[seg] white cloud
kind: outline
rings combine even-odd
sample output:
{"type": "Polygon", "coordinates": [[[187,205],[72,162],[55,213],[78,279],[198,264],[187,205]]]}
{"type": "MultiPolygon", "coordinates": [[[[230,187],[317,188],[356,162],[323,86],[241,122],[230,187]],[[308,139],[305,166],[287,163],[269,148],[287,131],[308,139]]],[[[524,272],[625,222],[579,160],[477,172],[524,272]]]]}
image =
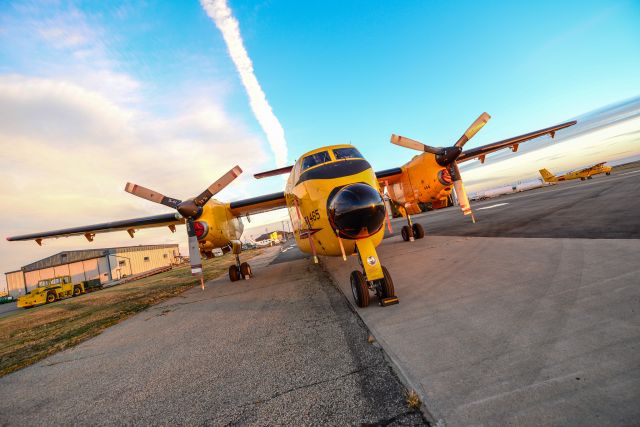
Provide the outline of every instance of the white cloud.
{"type": "Polygon", "coordinates": [[[273,112],[255,75],[252,62],[245,48],[240,32],[238,21],[233,17],[232,12],[225,0],[201,0],[202,7],[213,20],[222,34],[231,57],[236,67],[249,98],[251,107],[257,120],[264,131],[271,146],[278,167],[285,166],[287,162],[287,147],[283,128],[273,112]]]}

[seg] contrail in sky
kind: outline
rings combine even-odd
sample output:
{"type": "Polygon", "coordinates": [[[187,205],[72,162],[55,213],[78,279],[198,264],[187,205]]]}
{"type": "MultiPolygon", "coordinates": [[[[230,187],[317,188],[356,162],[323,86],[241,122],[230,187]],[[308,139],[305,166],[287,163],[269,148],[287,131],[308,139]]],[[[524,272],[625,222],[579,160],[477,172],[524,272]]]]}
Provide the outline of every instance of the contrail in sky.
{"type": "Polygon", "coordinates": [[[249,97],[251,108],[256,118],[266,135],[269,143],[274,154],[277,166],[281,167],[287,165],[287,147],[283,128],[274,114],[254,73],[252,62],[244,46],[237,19],[234,18],[226,0],[201,0],[201,4],[205,11],[211,17],[222,34],[231,57],[234,63],[249,97]]]}

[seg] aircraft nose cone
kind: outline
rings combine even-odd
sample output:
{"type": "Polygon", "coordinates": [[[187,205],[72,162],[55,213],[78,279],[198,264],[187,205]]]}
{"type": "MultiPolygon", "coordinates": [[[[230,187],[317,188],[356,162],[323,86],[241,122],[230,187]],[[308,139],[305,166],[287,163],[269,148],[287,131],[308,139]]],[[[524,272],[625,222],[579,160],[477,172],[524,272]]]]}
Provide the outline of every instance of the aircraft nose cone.
{"type": "Polygon", "coordinates": [[[367,237],[379,231],[383,224],[385,219],[385,207],[382,198],[376,189],[369,185],[361,183],[357,183],[348,185],[340,189],[331,200],[329,204],[329,215],[332,226],[339,231],[342,237],[354,239],[367,237]]]}

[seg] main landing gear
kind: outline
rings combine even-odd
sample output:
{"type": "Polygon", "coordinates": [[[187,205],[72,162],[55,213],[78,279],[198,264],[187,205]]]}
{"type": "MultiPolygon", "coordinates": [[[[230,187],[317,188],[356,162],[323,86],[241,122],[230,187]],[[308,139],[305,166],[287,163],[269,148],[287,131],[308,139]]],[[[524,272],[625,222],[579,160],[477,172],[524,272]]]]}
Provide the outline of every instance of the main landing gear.
{"type": "Polygon", "coordinates": [[[370,291],[374,292],[378,299],[380,306],[386,306],[399,303],[399,299],[396,297],[393,282],[387,269],[383,266],[377,267],[381,270],[376,271],[376,263],[378,262],[373,245],[369,242],[370,247],[360,248],[356,245],[356,250],[358,254],[358,259],[364,272],[358,270],[352,271],[350,278],[350,282],[354,300],[357,306],[363,308],[368,306],[370,301],[370,291]],[[382,277],[372,280],[368,280],[367,275],[367,269],[372,277],[377,275],[382,277]],[[367,254],[373,248],[373,255],[367,254]],[[362,263],[364,257],[367,267],[362,263]]]}
{"type": "Polygon", "coordinates": [[[236,260],[235,265],[231,265],[229,268],[229,277],[232,282],[237,281],[241,279],[248,279],[253,276],[252,271],[250,265],[246,262],[240,262],[241,244],[239,241],[231,242],[232,251],[234,255],[236,260]]]}
{"type": "Polygon", "coordinates": [[[421,224],[418,223],[414,224],[412,223],[411,218],[408,213],[406,217],[407,219],[408,225],[402,226],[401,233],[404,241],[413,241],[416,239],[422,239],[425,234],[424,230],[421,224]]]}

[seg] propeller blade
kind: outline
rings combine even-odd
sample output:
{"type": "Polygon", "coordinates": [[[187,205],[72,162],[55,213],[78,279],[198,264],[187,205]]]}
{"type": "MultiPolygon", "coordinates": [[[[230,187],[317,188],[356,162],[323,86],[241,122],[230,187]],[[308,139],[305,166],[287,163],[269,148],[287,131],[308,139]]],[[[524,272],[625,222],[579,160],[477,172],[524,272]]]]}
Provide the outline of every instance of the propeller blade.
{"type": "Polygon", "coordinates": [[[457,163],[453,162],[449,167],[449,172],[453,181],[454,188],[459,205],[462,211],[465,216],[470,215],[474,224],[476,221],[470,206],[470,203],[466,192],[464,186],[457,163]]]}
{"type": "Polygon", "coordinates": [[[469,126],[469,127],[456,143],[455,143],[454,147],[463,147],[467,141],[468,141],[488,122],[491,117],[488,113],[484,112],[469,126]]]}
{"type": "Polygon", "coordinates": [[[228,185],[234,180],[242,173],[242,169],[237,165],[217,180],[212,184],[198,196],[193,200],[197,207],[201,207],[205,205],[208,200],[228,185]]]}
{"type": "Polygon", "coordinates": [[[186,221],[187,234],[188,234],[189,257],[191,269],[192,276],[199,276],[202,288],[204,291],[204,284],[202,264],[198,241],[195,231],[194,222],[191,218],[186,221]]]}
{"type": "Polygon", "coordinates": [[[180,200],[167,197],[162,194],[155,191],[139,185],[132,183],[128,182],[125,187],[125,191],[141,198],[173,208],[176,208],[181,202],[180,200]]]}
{"type": "Polygon", "coordinates": [[[391,143],[407,148],[430,153],[434,154],[438,154],[442,153],[442,148],[428,146],[419,142],[415,140],[394,134],[391,134],[391,143]]]}

